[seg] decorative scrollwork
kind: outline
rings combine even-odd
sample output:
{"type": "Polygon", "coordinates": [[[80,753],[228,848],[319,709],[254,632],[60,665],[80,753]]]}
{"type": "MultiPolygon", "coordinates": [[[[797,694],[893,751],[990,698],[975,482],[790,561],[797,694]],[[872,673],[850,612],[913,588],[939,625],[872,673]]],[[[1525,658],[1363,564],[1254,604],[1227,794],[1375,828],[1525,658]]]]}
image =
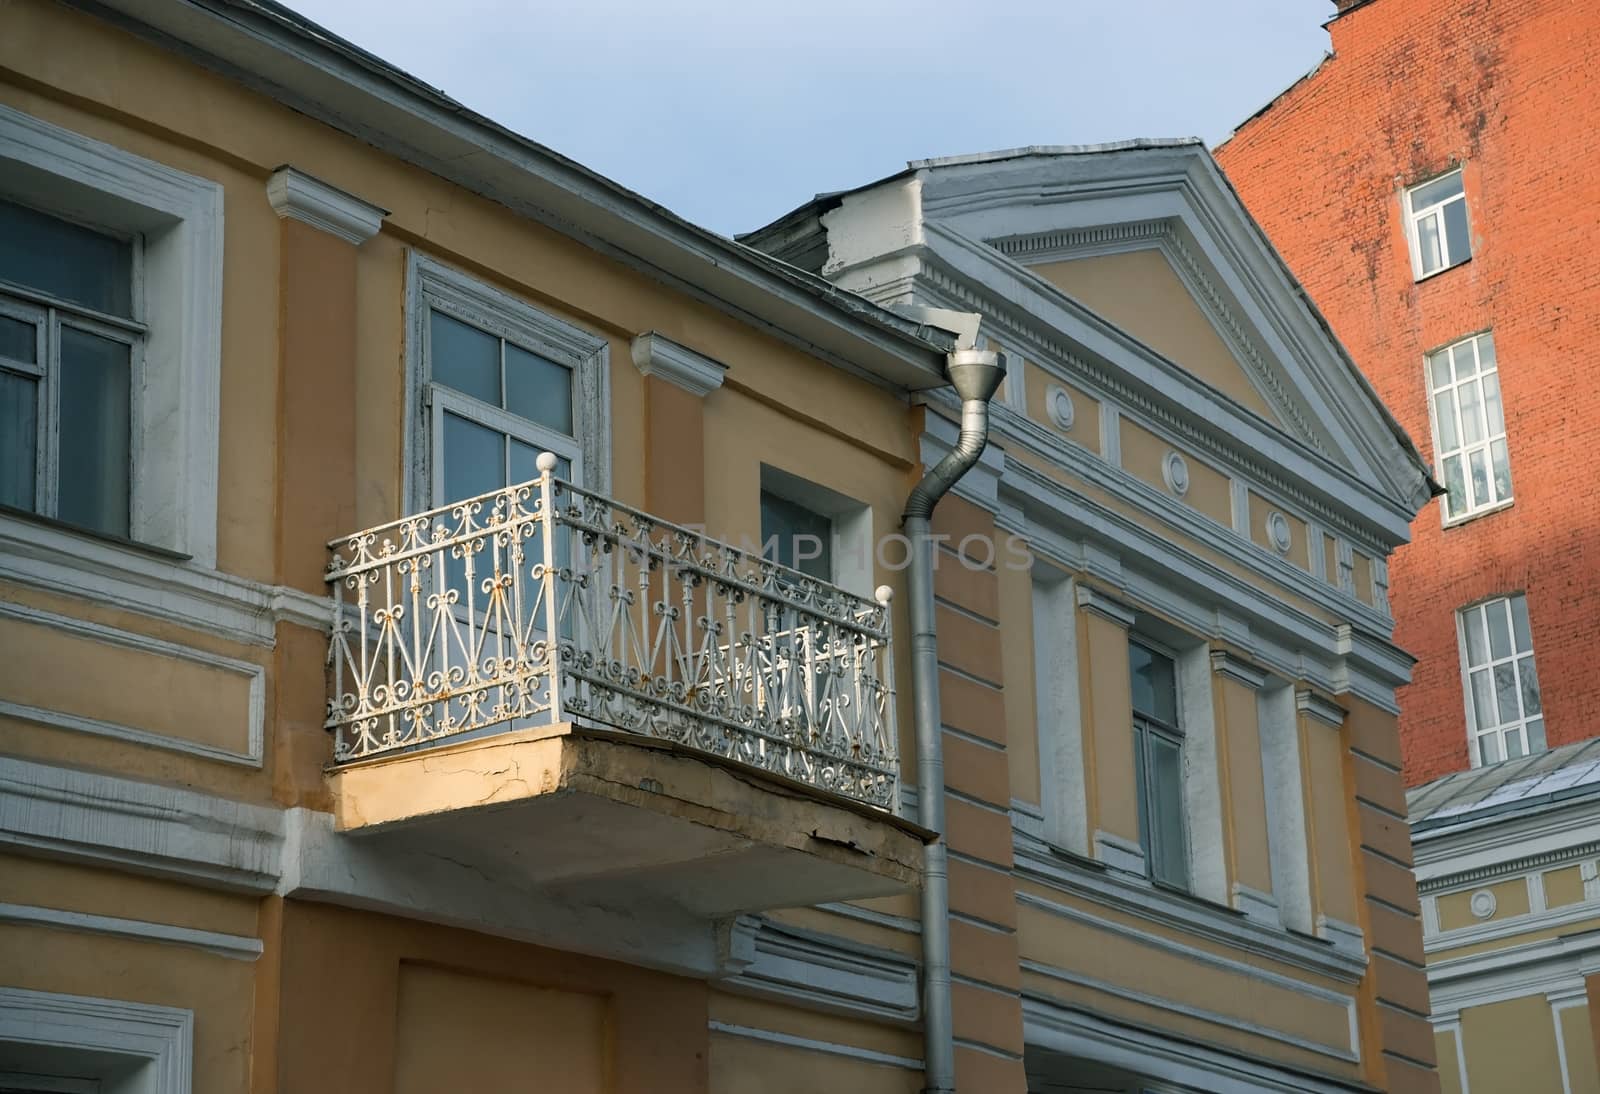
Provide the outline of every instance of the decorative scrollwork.
{"type": "Polygon", "coordinates": [[[333,679],[326,724],[336,732],[336,761],[345,762],[472,733],[578,718],[663,739],[884,808],[894,807],[898,776],[887,588],[873,602],[554,478],[546,476],[334,540],[327,579],[334,592],[335,627],[329,656],[333,679]]]}

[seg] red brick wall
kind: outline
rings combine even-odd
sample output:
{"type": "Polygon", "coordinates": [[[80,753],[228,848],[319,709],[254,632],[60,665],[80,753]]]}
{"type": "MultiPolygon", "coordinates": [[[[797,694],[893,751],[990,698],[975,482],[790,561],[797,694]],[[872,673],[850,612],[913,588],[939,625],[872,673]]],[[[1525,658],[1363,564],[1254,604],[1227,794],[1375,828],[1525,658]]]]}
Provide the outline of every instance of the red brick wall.
{"type": "Polygon", "coordinates": [[[1330,23],[1334,56],[1239,130],[1216,154],[1245,201],[1418,447],[1433,459],[1423,353],[1483,329],[1493,330],[1505,403],[1514,503],[1509,509],[1443,530],[1437,502],[1422,512],[1390,572],[1399,643],[1420,658],[1412,684],[1401,693],[1405,777],[1411,785],[1469,766],[1454,611],[1496,593],[1526,592],[1551,746],[1600,734],[1600,477],[1593,463],[1600,450],[1600,5],[1576,0],[1365,0],[1330,23]],[[1401,188],[1446,170],[1462,161],[1474,252],[1470,263],[1414,283],[1402,220],[1401,188]]]}

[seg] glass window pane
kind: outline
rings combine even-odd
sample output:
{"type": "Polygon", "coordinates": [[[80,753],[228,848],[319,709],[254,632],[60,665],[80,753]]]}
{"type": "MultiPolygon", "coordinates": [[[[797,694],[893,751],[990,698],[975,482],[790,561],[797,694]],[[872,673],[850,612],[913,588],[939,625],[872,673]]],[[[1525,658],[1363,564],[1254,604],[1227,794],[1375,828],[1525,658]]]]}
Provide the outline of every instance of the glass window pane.
{"type": "Polygon", "coordinates": [[[37,434],[38,382],[31,378],[0,370],[0,504],[31,510],[35,508],[37,434]]]}
{"type": "Polygon", "coordinates": [[[131,348],[126,344],[63,325],[60,334],[60,424],[56,515],[63,521],[124,537],[129,534],[131,396],[131,348]]]}
{"type": "Polygon", "coordinates": [[[1152,813],[1156,831],[1153,846],[1155,860],[1152,864],[1155,877],[1170,884],[1187,887],[1186,843],[1184,827],[1181,747],[1157,735],[1151,735],[1152,778],[1151,783],[1152,813]]]}
{"type": "Polygon", "coordinates": [[[1499,718],[1502,724],[1517,721],[1520,716],[1518,704],[1518,692],[1514,667],[1510,662],[1494,666],[1493,674],[1499,718]]]}
{"type": "Polygon", "coordinates": [[[501,405],[500,376],[500,340],[437,311],[431,311],[429,319],[429,365],[432,377],[435,381],[494,406],[501,405]]]}
{"type": "Polygon", "coordinates": [[[1464,612],[1463,628],[1468,646],[1468,663],[1472,666],[1482,665],[1488,661],[1488,654],[1482,619],[1483,611],[1482,607],[1477,607],[1464,612]]]}
{"type": "Polygon", "coordinates": [[[1532,652],[1531,632],[1525,596],[1516,596],[1510,598],[1515,648],[1518,652],[1532,652]]]}
{"type": "Polygon", "coordinates": [[[1447,491],[1447,501],[1449,516],[1456,516],[1466,511],[1467,507],[1464,462],[1458,454],[1445,459],[1445,484],[1447,491]]]}
{"type": "Polygon", "coordinates": [[[528,352],[507,342],[505,348],[506,409],[515,414],[568,435],[573,435],[572,371],[555,362],[528,352]]]}
{"type": "Polygon", "coordinates": [[[797,503],[763,490],[760,499],[763,557],[822,581],[833,581],[831,558],[832,520],[797,503]]]}
{"type": "Polygon", "coordinates": [[[1129,648],[1133,711],[1172,725],[1177,724],[1175,671],[1172,659],[1139,643],[1130,642],[1129,648]]]}
{"type": "Polygon", "coordinates": [[[25,364],[37,364],[37,328],[34,324],[6,316],[0,316],[0,356],[25,364]]]}
{"type": "Polygon", "coordinates": [[[460,501],[496,490],[506,485],[505,437],[498,432],[453,414],[445,413],[443,429],[443,484],[445,497],[438,499],[440,505],[460,501]]]}
{"type": "Polygon", "coordinates": [[[1495,369],[1497,365],[1497,358],[1492,335],[1486,334],[1477,337],[1476,342],[1481,368],[1486,371],[1495,369]]]}
{"type": "Polygon", "coordinates": [[[1477,361],[1471,340],[1454,346],[1451,351],[1454,361],[1454,374],[1456,379],[1460,380],[1475,374],[1477,370],[1477,361]]]}
{"type": "Polygon", "coordinates": [[[1435,271],[1443,266],[1437,214],[1429,214],[1418,221],[1417,226],[1422,273],[1427,274],[1435,271]]]}
{"type": "Polygon", "coordinates": [[[1470,677],[1471,681],[1474,716],[1477,730],[1482,731],[1498,724],[1489,670],[1483,669],[1472,672],[1470,677]]]}
{"type": "Polygon", "coordinates": [[[1504,440],[1495,440],[1490,445],[1492,475],[1495,488],[1495,497],[1498,502],[1511,498],[1512,494],[1507,448],[1504,440]]]}
{"type": "Polygon", "coordinates": [[[132,244],[13,203],[0,201],[0,278],[113,315],[131,317],[132,244]]]}
{"type": "MultiPolygon", "coordinates": [[[[510,471],[508,484],[526,482],[541,477],[536,462],[540,449],[511,438],[510,443],[510,471]]],[[[555,477],[572,482],[572,471],[571,462],[568,458],[558,456],[555,477]]]]}
{"type": "Polygon", "coordinates": [[[1430,356],[1429,361],[1430,374],[1433,387],[1437,389],[1447,386],[1452,381],[1451,362],[1449,350],[1442,350],[1430,356]]]}
{"type": "Polygon", "coordinates": [[[1507,759],[1517,758],[1525,754],[1522,745],[1522,736],[1519,729],[1514,729],[1504,732],[1504,742],[1507,759]]]}
{"type": "Polygon", "coordinates": [[[1470,452],[1469,461],[1471,476],[1473,506],[1484,506],[1492,501],[1489,491],[1489,482],[1487,453],[1485,449],[1480,448],[1470,452]]]}
{"type": "Polygon", "coordinates": [[[1518,675],[1521,687],[1521,693],[1524,717],[1540,713],[1542,709],[1540,692],[1533,657],[1527,656],[1518,661],[1518,675]]]}
{"type": "Polygon", "coordinates": [[[1133,750],[1135,769],[1135,784],[1139,823],[1139,842],[1145,857],[1147,870],[1153,871],[1155,859],[1152,843],[1154,826],[1151,811],[1152,804],[1149,789],[1146,760],[1149,735],[1141,725],[1135,724],[1133,738],[1133,750]]]}
{"type": "Polygon", "coordinates": [[[1488,627],[1491,655],[1496,659],[1507,657],[1513,652],[1510,643],[1506,601],[1498,599],[1483,606],[1488,627]]]}
{"type": "Polygon", "coordinates": [[[1464,443],[1469,444],[1478,443],[1484,439],[1478,383],[1467,382],[1456,389],[1460,407],[1461,428],[1464,443]]]}
{"type": "Polygon", "coordinates": [[[1466,203],[1463,199],[1446,205],[1443,209],[1448,260],[1451,265],[1465,261],[1470,257],[1471,249],[1467,219],[1466,203]]]}
{"type": "Polygon", "coordinates": [[[1484,764],[1498,763],[1501,759],[1498,734],[1488,733],[1479,738],[1480,756],[1480,762],[1484,764]]]}
{"type": "Polygon", "coordinates": [[[1482,379],[1483,402],[1487,421],[1487,431],[1489,435],[1501,434],[1505,431],[1503,411],[1497,374],[1488,372],[1482,379]]]}
{"type": "Polygon", "coordinates": [[[1533,719],[1526,724],[1526,730],[1528,738],[1530,752],[1538,752],[1543,751],[1548,747],[1543,719],[1533,719]]]}
{"type": "Polygon", "coordinates": [[[1412,191],[1412,209],[1419,211],[1426,207],[1463,193],[1461,172],[1455,171],[1450,174],[1420,186],[1412,191]]]}
{"type": "Polygon", "coordinates": [[[1455,450],[1461,447],[1455,416],[1454,400],[1452,394],[1446,390],[1435,397],[1435,413],[1441,450],[1446,452],[1455,450]]]}

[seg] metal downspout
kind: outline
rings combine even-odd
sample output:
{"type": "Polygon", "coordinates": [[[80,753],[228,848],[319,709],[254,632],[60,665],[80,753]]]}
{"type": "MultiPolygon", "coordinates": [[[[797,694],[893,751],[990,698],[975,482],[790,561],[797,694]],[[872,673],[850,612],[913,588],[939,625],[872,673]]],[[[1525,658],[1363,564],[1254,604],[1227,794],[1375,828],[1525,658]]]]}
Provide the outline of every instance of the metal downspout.
{"type": "Polygon", "coordinates": [[[980,458],[989,435],[989,402],[1005,373],[999,353],[968,349],[948,355],[949,377],[962,401],[962,419],[957,444],[923,478],[908,497],[903,520],[904,533],[910,542],[909,603],[919,817],[922,826],[940,835],[925,847],[922,897],[923,1007],[925,1043],[925,1094],[955,1094],[953,1029],[951,1003],[947,848],[943,834],[945,825],[944,782],[930,519],[935,505],[980,458]]]}

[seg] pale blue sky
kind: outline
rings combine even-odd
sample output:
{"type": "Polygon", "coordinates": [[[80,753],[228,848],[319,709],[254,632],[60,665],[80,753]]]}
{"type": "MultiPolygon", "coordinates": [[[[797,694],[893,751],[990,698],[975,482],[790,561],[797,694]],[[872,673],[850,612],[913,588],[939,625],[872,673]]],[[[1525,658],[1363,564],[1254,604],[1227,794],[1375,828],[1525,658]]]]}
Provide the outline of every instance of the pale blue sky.
{"type": "Polygon", "coordinates": [[[1212,144],[1321,59],[1332,0],[821,0],[783,4],[765,0],[468,0],[288,0],[295,9],[497,121],[587,165],[708,228],[728,234],[753,229],[821,191],[849,188],[897,170],[909,159],[1039,144],[1087,143],[1135,137],[1200,136],[1212,144]]]}

